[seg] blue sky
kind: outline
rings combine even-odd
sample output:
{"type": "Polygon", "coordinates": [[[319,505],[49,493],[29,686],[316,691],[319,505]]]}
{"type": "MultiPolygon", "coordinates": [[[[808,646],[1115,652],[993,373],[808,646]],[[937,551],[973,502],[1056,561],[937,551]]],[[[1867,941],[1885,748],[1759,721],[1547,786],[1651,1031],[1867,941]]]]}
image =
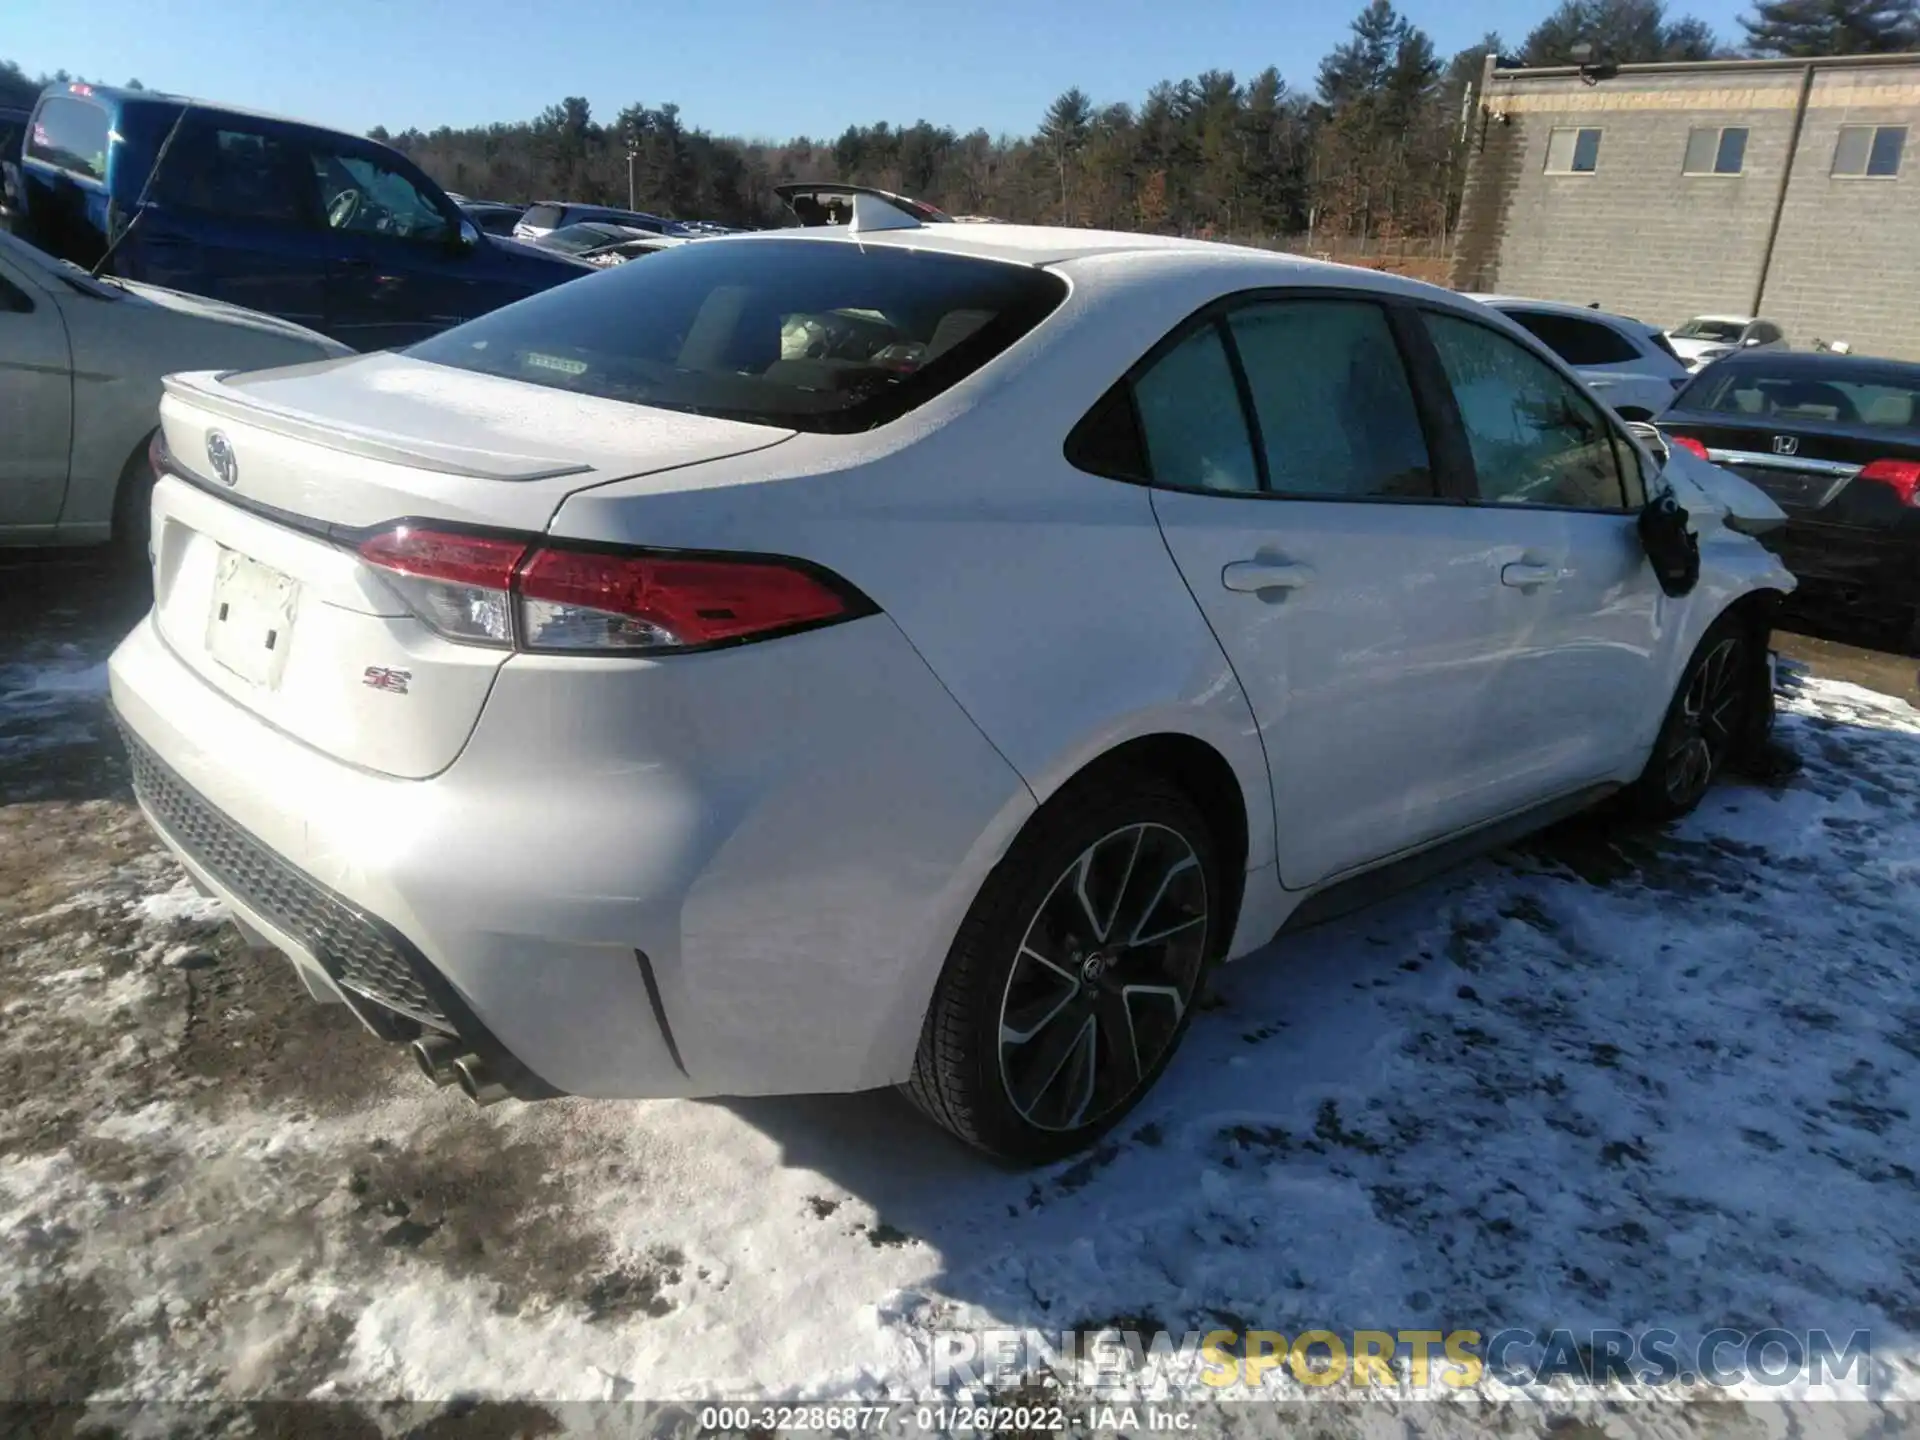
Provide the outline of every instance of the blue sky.
{"type": "MultiPolygon", "coordinates": [[[[119,84],[132,75],[153,86],[355,130],[525,119],[567,94],[584,94],[603,119],[630,102],[678,102],[688,123],[713,131],[782,139],[800,133],[830,137],[852,123],[925,119],[963,129],[1029,132],[1055,94],[1076,83],[1100,101],[1137,101],[1152,83],[1221,67],[1246,77],[1273,63],[1296,88],[1310,88],[1318,59],[1342,38],[1363,0],[972,0],[937,5],[910,0],[215,0],[7,0],[0,52],[33,73],[61,68],[119,84]]],[[[1447,54],[1494,28],[1514,44],[1551,5],[1551,0],[1405,0],[1401,7],[1447,54]]],[[[1745,0],[1674,3],[1732,36],[1745,0]]]]}

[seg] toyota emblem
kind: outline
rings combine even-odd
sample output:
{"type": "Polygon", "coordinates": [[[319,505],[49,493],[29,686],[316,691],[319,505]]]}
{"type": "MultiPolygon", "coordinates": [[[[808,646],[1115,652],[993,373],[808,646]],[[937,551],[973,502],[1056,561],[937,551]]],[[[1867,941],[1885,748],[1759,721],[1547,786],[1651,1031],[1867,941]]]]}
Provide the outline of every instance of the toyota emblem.
{"type": "Polygon", "coordinates": [[[223,433],[217,430],[210,430],[206,437],[206,452],[209,463],[220,480],[229,487],[237,485],[238,475],[237,459],[230,441],[223,433]]]}

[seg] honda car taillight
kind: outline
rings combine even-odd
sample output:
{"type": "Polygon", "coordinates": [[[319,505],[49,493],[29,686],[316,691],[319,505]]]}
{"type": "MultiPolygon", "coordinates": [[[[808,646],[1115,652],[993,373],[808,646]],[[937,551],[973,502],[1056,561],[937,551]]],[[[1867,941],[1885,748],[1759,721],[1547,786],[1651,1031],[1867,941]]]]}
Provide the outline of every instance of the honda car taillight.
{"type": "Polygon", "coordinates": [[[1894,491],[1902,504],[1909,506],[1920,505],[1920,461],[1884,459],[1870,463],[1860,470],[1857,479],[1885,485],[1894,491]]]}
{"type": "Polygon", "coordinates": [[[691,554],[543,545],[536,539],[463,534],[402,526],[376,534],[357,547],[360,558],[379,569],[418,617],[447,639],[534,651],[592,653],[672,653],[761,639],[871,613],[871,603],[842,582],[808,564],[776,557],[691,554]]]}
{"type": "Polygon", "coordinates": [[[1675,435],[1666,436],[1670,446],[1683,449],[1703,460],[1709,459],[1708,446],[1694,437],[1675,435]]]}
{"type": "Polygon", "coordinates": [[[516,566],[528,548],[525,540],[450,533],[403,526],[374,535],[359,546],[360,558],[383,571],[392,586],[419,618],[447,639],[505,647],[513,644],[511,583],[516,566]]]}

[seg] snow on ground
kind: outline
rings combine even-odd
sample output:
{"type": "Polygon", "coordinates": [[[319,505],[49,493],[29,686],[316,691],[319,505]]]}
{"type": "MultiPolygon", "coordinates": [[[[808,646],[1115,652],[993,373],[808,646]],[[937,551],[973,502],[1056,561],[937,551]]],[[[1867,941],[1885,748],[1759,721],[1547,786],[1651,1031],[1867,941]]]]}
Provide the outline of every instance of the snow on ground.
{"type": "MultiPolygon", "coordinates": [[[[927,1396],[935,1332],[960,1327],[1247,1329],[1669,1327],[1689,1341],[1715,1327],[1872,1330],[1877,1393],[1920,1399],[1920,887],[1920,713],[1852,686],[1810,680],[1782,720],[1808,767],[1783,788],[1728,787],[1667,833],[1571,827],[1227,969],[1162,1086],[1105,1146],[1051,1170],[1014,1174],[960,1150],[888,1095],[699,1103],[560,1102],[477,1111],[304,992],[283,962],[246,953],[149,840],[105,752],[84,751],[57,797],[0,805],[0,1023],[0,1397],[615,1400],[629,1398],[927,1396]]],[[[91,660],[76,654],[34,683],[49,725],[102,726],[91,660]]],[[[1635,1426],[1679,1434],[1731,1433],[1673,1406],[1644,1408],[1635,1426]]],[[[1467,1434],[1487,1416],[1427,1405],[1415,1428],[1467,1434]]]]}
{"type": "Polygon", "coordinates": [[[78,646],[67,644],[34,663],[0,664],[0,758],[11,758],[88,740],[94,735],[89,720],[97,718],[97,707],[86,707],[84,702],[104,697],[107,691],[107,668],[103,659],[85,654],[78,646]],[[82,716],[90,708],[95,714],[82,716]]]}

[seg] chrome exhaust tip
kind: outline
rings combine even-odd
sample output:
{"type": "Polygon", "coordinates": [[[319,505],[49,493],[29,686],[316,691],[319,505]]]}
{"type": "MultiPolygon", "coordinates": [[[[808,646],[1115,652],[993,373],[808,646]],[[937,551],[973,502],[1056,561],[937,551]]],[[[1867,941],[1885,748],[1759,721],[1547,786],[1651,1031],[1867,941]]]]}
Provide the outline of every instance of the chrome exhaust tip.
{"type": "Polygon", "coordinates": [[[477,1107],[488,1107],[510,1097],[505,1085],[492,1078],[483,1060],[475,1054],[465,1054],[455,1060],[452,1067],[461,1090],[477,1107]]]}
{"type": "Polygon", "coordinates": [[[459,1078],[454,1066],[462,1054],[462,1047],[457,1039],[443,1035],[432,1035],[413,1041],[408,1050],[422,1073],[438,1088],[454,1083],[459,1078]]]}

